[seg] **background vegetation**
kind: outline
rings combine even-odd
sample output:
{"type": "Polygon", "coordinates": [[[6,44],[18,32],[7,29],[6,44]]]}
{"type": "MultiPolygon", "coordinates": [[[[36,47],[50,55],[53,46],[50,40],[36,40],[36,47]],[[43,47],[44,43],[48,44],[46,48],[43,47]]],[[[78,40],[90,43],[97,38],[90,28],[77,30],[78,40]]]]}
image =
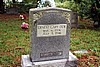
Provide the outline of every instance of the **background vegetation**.
{"type": "Polygon", "coordinates": [[[78,13],[78,14],[81,18],[85,18],[90,19],[94,21],[94,27],[98,28],[99,26],[100,28],[100,1],[98,0],[66,0],[68,1],[64,1],[62,4],[61,2],[59,6],[59,3],[57,4],[59,8],[60,7],[67,8],[72,10],[73,11],[78,13]]]}
{"type": "MultiPolygon", "coordinates": [[[[66,8],[66,9],[70,9],[74,12],[77,12],[80,17],[82,18],[86,18],[90,19],[94,21],[94,26],[96,23],[96,27],[100,27],[100,0],[55,0],[56,4],[57,7],[66,8]]],[[[17,8],[19,13],[28,13],[30,8],[35,8],[39,5],[38,4],[37,2],[41,0],[23,0],[22,2],[18,2],[14,0],[13,1],[9,1],[9,0],[8,1],[7,3],[3,3],[3,0],[0,0],[0,13],[6,12],[6,10],[13,7],[17,8]]]]}

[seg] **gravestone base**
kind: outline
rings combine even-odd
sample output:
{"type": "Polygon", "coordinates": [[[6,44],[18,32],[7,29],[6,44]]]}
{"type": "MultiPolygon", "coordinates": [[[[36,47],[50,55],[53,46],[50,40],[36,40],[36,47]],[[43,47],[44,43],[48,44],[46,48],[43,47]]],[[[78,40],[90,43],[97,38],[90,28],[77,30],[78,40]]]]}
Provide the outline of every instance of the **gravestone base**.
{"type": "Polygon", "coordinates": [[[11,7],[13,8],[8,8],[6,12],[8,14],[18,14],[18,8],[11,7]]]}
{"type": "Polygon", "coordinates": [[[50,60],[46,61],[36,62],[32,63],[30,60],[29,55],[22,55],[21,66],[24,67],[77,67],[77,61],[78,61],[77,57],[70,52],[69,53],[69,59],[62,59],[56,60],[52,60],[48,61],[50,60]]]}

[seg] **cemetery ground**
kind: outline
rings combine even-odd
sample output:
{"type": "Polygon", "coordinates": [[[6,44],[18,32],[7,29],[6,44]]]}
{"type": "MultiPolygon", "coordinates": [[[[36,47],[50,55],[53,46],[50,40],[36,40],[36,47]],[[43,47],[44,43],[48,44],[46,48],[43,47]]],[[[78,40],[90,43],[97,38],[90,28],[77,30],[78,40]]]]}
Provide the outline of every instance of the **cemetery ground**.
{"type": "MultiPolygon", "coordinates": [[[[19,19],[19,15],[12,15],[0,14],[0,67],[20,67],[21,63],[21,55],[25,55],[29,54],[30,50],[30,40],[29,29],[27,30],[26,31],[21,29],[21,25],[23,21],[19,19]]],[[[70,47],[70,51],[75,54],[78,58],[79,59],[78,63],[78,67],[100,67],[100,29],[96,29],[92,27],[92,25],[89,20],[88,23],[86,20],[82,21],[84,20],[80,21],[80,24],[84,24],[85,27],[81,29],[77,29],[75,28],[71,29],[71,33],[70,38],[71,36],[70,47]],[[83,49],[88,51],[88,53],[82,53],[84,54],[80,53],[74,53],[74,51],[82,50],[83,49]]],[[[27,19],[25,20],[28,20],[28,16],[27,19]]]]}

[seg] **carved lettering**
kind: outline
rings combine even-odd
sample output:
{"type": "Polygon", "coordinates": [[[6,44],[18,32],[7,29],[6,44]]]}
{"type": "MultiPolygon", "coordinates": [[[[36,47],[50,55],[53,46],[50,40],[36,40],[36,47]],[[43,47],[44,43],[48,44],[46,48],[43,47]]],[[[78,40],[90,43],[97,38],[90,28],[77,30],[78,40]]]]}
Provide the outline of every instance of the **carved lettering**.
{"type": "Polygon", "coordinates": [[[51,25],[37,25],[37,37],[42,37],[55,36],[62,36],[66,35],[66,32],[67,24],[53,24],[51,25]]]}
{"type": "Polygon", "coordinates": [[[56,52],[52,52],[40,53],[40,58],[47,57],[59,56],[63,55],[63,52],[62,51],[58,51],[56,52]]]}

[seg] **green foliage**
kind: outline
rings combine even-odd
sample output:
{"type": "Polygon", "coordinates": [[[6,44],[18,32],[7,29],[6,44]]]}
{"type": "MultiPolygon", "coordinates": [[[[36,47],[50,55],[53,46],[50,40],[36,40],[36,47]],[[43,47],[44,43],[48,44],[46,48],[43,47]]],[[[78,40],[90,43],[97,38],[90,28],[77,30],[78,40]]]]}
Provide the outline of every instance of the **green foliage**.
{"type": "MultiPolygon", "coordinates": [[[[90,12],[91,6],[94,2],[95,3],[94,1],[90,0],[69,0],[67,1],[66,1],[62,3],[60,2],[56,3],[57,7],[65,8],[70,9],[73,11],[77,12],[82,18],[84,17],[88,17],[86,18],[90,17],[90,14],[91,10],[90,12]]],[[[99,11],[100,13],[100,9],[96,9],[99,11]]]]}
{"type": "Polygon", "coordinates": [[[50,2],[49,1],[45,1],[44,5],[43,3],[44,7],[48,6],[51,7],[50,2]]]}
{"type": "Polygon", "coordinates": [[[6,6],[6,10],[10,8],[14,8],[13,7],[19,10],[17,11],[20,13],[26,13],[27,12],[28,13],[30,8],[35,8],[37,6],[31,3],[7,3],[6,6]]]}
{"type": "Polygon", "coordinates": [[[74,0],[76,4],[77,3],[79,3],[83,0],[74,0]]]}
{"type": "Polygon", "coordinates": [[[19,5],[18,3],[19,9],[19,13],[26,13],[27,12],[28,13],[30,8],[34,8],[36,6],[32,4],[20,3],[19,5]]]}
{"type": "Polygon", "coordinates": [[[62,3],[60,2],[56,3],[57,7],[71,9],[73,11],[78,13],[78,15],[82,18],[88,18],[93,20],[94,22],[94,27],[99,28],[100,26],[100,1],[98,0],[68,0],[62,3]]]}
{"type": "Polygon", "coordinates": [[[36,2],[38,0],[23,0],[23,3],[32,3],[33,1],[36,2]]]}
{"type": "Polygon", "coordinates": [[[73,11],[77,12],[81,17],[84,17],[85,15],[88,16],[86,14],[90,13],[88,12],[90,11],[86,9],[90,9],[90,4],[89,6],[85,5],[90,3],[86,2],[84,2],[86,3],[82,2],[79,4],[73,1],[73,0],[71,1],[66,1],[62,3],[58,3],[56,4],[58,8],[59,7],[70,9],[73,11]]]}
{"type": "Polygon", "coordinates": [[[73,1],[66,1],[62,3],[61,2],[57,3],[56,4],[57,7],[70,9],[73,11],[78,11],[79,9],[78,5],[73,1]]]}
{"type": "Polygon", "coordinates": [[[24,13],[29,12],[29,9],[32,8],[36,8],[37,4],[37,0],[23,0],[23,2],[17,2],[16,0],[16,3],[12,3],[12,1],[7,1],[9,2],[5,3],[6,10],[13,7],[17,9],[18,9],[19,13],[24,13]]]}
{"type": "Polygon", "coordinates": [[[61,3],[65,1],[66,0],[55,0],[55,2],[59,3],[60,1],[61,3]]]}

